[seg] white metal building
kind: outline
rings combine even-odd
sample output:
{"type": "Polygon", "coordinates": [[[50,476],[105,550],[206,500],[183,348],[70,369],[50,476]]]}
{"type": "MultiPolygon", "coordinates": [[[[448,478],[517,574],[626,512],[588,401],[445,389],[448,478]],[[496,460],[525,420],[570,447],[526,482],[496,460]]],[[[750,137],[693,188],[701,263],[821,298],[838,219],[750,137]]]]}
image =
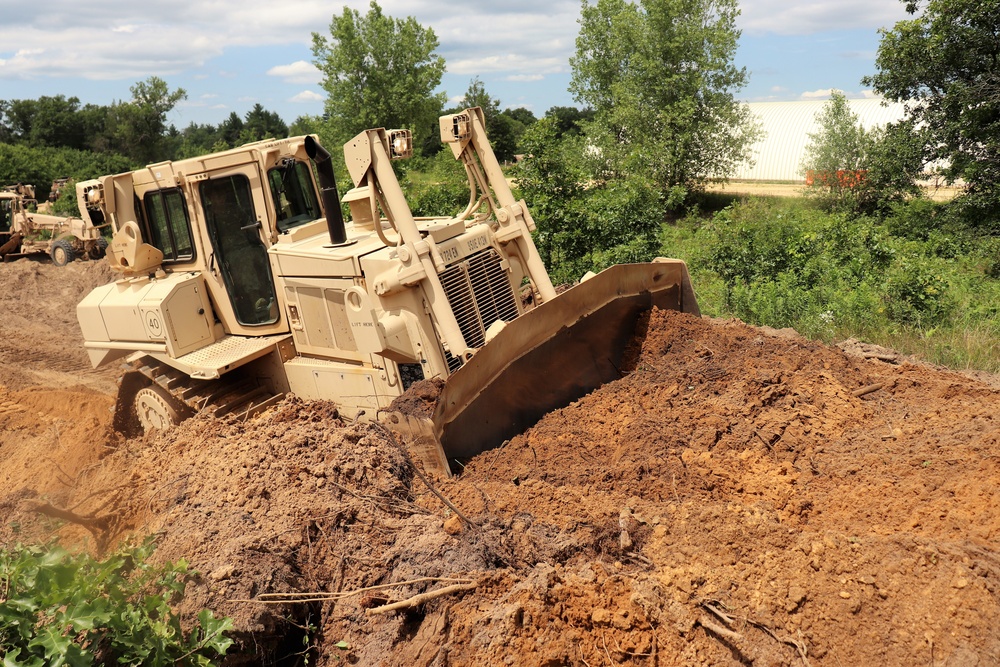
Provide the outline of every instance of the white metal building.
{"type": "MultiPolygon", "coordinates": [[[[775,181],[804,181],[804,176],[801,172],[801,163],[810,140],[808,135],[819,130],[816,118],[828,100],[811,101],[748,103],[749,107],[761,122],[765,135],[753,148],[754,166],[743,165],[728,177],[732,180],[775,181]]],[[[857,115],[862,125],[867,129],[897,121],[904,117],[903,104],[886,102],[880,99],[852,99],[847,101],[852,112],[857,115]]]]}

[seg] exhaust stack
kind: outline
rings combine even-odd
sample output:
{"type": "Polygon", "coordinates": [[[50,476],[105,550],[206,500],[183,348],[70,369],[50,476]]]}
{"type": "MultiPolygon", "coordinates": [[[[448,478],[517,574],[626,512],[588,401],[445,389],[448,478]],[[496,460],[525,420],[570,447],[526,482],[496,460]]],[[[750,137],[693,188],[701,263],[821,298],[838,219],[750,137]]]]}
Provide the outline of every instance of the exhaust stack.
{"type": "Polygon", "coordinates": [[[305,140],[305,147],[307,155],[311,158],[317,167],[318,179],[330,237],[332,245],[344,245],[347,241],[346,230],[335,179],[330,153],[321,146],[310,134],[305,140]]]}

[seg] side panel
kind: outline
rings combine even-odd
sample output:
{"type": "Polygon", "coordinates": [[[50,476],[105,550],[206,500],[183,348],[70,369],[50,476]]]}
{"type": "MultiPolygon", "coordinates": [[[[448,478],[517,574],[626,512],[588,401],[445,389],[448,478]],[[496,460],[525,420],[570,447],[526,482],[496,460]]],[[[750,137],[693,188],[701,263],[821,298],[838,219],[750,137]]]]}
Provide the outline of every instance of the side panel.
{"type": "Polygon", "coordinates": [[[143,349],[149,351],[159,350],[175,358],[207,346],[216,340],[203,277],[198,273],[169,274],[157,280],[142,279],[126,280],[96,288],[77,306],[77,315],[85,341],[93,349],[143,349]]]}
{"type": "Polygon", "coordinates": [[[336,401],[343,416],[356,419],[363,410],[367,419],[374,419],[379,409],[386,407],[403,391],[394,364],[390,364],[388,369],[376,369],[312,358],[298,357],[284,364],[290,392],[307,399],[336,401]]]}
{"type": "Polygon", "coordinates": [[[354,286],[353,279],[307,279],[283,278],[282,281],[289,314],[289,322],[297,350],[303,354],[331,356],[359,361],[367,360],[368,356],[359,352],[345,309],[345,292],[354,286]]]}

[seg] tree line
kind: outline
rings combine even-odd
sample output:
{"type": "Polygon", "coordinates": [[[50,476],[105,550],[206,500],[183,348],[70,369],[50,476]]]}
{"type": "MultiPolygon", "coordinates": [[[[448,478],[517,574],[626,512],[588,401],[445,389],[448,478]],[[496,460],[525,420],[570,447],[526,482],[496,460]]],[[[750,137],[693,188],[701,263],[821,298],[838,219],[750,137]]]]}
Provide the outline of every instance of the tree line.
{"type": "MultiPolygon", "coordinates": [[[[328,34],[312,34],[312,51],[327,97],[322,115],[298,117],[291,126],[259,104],[242,117],[233,112],[219,125],[193,123],[180,131],[167,122],[167,114],[187,93],[154,76],[133,85],[131,99],[101,106],[62,96],[0,101],[0,150],[22,156],[0,164],[23,165],[25,150],[78,152],[39,155],[69,172],[52,176],[89,176],[88,171],[192,156],[267,137],[316,132],[328,146],[338,146],[368,127],[410,127],[419,155],[432,158],[441,147],[437,139],[437,116],[467,106],[482,106],[495,152],[505,162],[522,153],[531,156],[518,175],[525,193],[551,222],[539,238],[550,259],[582,260],[593,254],[594,238],[605,260],[645,253],[658,226],[674,212],[690,205],[703,187],[746,159],[761,130],[747,108],[735,97],[748,81],[747,69],[734,65],[739,36],[737,0],[582,0],[570,90],[582,108],[556,107],[539,120],[530,110],[503,107],[476,77],[453,109],[439,89],[445,66],[434,31],[411,18],[390,17],[372,0],[366,13],[347,7],[332,16],[328,34]]],[[[996,75],[995,35],[1000,29],[1000,0],[904,0],[912,17],[883,32],[874,73],[862,81],[887,99],[905,102],[908,118],[877,133],[863,133],[835,94],[809,157],[824,169],[865,171],[863,187],[832,193],[831,203],[861,214],[886,213],[894,203],[920,194],[915,184],[929,163],[942,164],[943,178],[968,184],[961,205],[993,220],[1000,197],[1000,87],[996,75]]],[[[36,176],[18,171],[0,166],[0,182],[36,176]]]]}

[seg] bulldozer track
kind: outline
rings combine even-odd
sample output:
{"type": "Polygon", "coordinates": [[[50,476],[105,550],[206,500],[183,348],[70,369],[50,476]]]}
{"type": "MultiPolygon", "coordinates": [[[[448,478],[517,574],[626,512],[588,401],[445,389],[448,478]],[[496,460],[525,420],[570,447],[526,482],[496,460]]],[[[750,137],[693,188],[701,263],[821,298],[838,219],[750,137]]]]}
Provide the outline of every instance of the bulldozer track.
{"type": "MultiPolygon", "coordinates": [[[[180,371],[149,357],[144,357],[134,363],[132,372],[144,377],[148,382],[164,389],[175,402],[192,413],[208,412],[217,417],[228,415],[244,419],[260,413],[284,398],[284,393],[273,392],[253,378],[237,372],[216,380],[197,380],[180,371]]],[[[123,380],[123,391],[130,391],[123,380]]]]}

